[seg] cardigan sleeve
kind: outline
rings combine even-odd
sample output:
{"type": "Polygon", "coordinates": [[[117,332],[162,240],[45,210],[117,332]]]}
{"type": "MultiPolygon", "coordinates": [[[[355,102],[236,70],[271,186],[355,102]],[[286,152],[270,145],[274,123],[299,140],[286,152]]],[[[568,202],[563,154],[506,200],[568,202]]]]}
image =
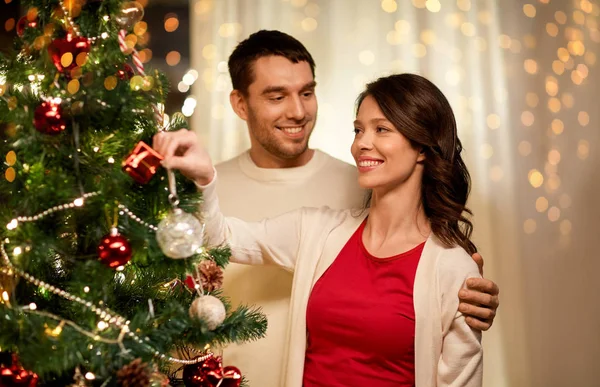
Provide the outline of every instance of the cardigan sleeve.
{"type": "Polygon", "coordinates": [[[443,338],[441,355],[438,362],[437,387],[482,387],[483,351],[481,343],[481,332],[473,329],[468,326],[462,313],[458,311],[459,300],[458,295],[459,290],[465,286],[466,279],[480,276],[477,265],[464,250],[456,248],[448,250],[449,254],[440,258],[438,262],[438,285],[440,289],[441,298],[440,305],[441,309],[443,338]]]}
{"type": "Polygon", "coordinates": [[[217,176],[215,170],[215,176],[209,184],[204,186],[198,186],[203,195],[202,213],[200,215],[205,224],[205,241],[212,246],[227,245],[232,249],[231,262],[254,265],[271,264],[279,266],[289,271],[293,271],[300,242],[300,231],[302,219],[303,209],[292,211],[277,217],[256,222],[246,222],[233,217],[226,217],[221,213],[216,192],[217,176]]]}

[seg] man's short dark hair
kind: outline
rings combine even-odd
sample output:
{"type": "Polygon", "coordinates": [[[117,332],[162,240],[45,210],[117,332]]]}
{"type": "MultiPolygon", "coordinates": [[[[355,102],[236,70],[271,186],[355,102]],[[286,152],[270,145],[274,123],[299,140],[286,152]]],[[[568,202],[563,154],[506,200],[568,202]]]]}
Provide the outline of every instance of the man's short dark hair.
{"type": "Polygon", "coordinates": [[[294,63],[298,63],[304,61],[310,65],[313,77],[315,74],[315,64],[311,55],[302,43],[288,34],[275,30],[261,30],[252,34],[245,40],[239,43],[230,56],[228,62],[228,67],[232,82],[233,88],[247,95],[249,86],[254,80],[254,75],[253,68],[254,64],[259,58],[269,56],[282,56],[294,63]]]}

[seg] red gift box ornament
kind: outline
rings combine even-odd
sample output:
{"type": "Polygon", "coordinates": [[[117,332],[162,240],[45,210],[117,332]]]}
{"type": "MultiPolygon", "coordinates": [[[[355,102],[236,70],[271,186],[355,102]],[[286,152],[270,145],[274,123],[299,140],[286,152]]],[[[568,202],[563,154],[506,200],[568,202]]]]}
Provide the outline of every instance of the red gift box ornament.
{"type": "Polygon", "coordinates": [[[148,145],[142,141],[140,141],[131,153],[123,162],[122,166],[124,171],[132,177],[137,182],[141,184],[145,184],[151,180],[151,179],[156,173],[161,164],[160,163],[164,158],[148,145]]]}

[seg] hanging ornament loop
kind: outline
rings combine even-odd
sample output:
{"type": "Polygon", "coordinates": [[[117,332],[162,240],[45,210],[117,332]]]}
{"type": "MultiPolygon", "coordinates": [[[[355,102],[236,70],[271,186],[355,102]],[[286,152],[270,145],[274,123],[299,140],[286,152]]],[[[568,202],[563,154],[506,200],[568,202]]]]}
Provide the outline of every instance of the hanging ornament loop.
{"type": "Polygon", "coordinates": [[[169,169],[167,169],[168,181],[169,190],[169,194],[168,198],[170,203],[173,207],[175,209],[177,208],[180,202],[177,194],[176,185],[176,179],[173,170],[169,169]]]}

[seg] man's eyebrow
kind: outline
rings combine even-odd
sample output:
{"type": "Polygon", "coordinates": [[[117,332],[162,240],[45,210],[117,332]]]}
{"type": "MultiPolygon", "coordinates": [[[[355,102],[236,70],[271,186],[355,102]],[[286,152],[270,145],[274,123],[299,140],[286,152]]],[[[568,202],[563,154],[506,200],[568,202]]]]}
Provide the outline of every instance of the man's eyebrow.
{"type": "Polygon", "coordinates": [[[301,90],[311,90],[315,88],[317,84],[316,81],[311,81],[303,86],[301,90]]]}
{"type": "Polygon", "coordinates": [[[269,86],[263,90],[261,94],[264,95],[272,93],[282,93],[286,91],[286,88],[282,86],[269,86]]]}
{"type": "MultiPolygon", "coordinates": [[[[269,86],[263,90],[261,94],[265,95],[273,93],[285,93],[287,90],[287,88],[282,86],[269,86]]],[[[316,87],[316,81],[312,81],[302,86],[301,91],[312,90],[316,87]]]]}

